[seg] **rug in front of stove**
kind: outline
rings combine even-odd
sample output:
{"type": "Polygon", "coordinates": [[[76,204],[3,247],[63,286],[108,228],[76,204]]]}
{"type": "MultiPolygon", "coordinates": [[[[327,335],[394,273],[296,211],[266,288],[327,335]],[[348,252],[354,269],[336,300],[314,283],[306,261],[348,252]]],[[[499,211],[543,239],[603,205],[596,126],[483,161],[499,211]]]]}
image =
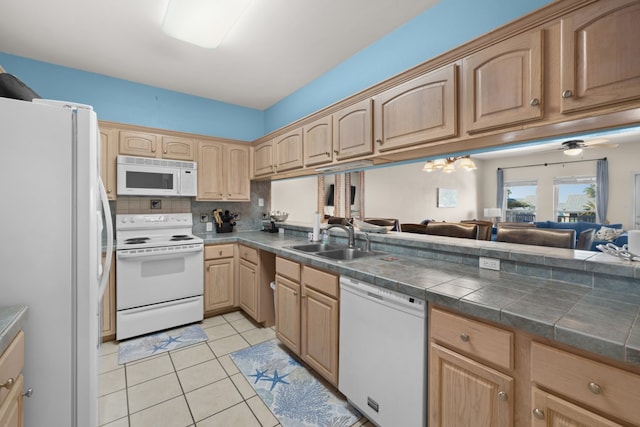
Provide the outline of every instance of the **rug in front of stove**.
{"type": "Polygon", "coordinates": [[[283,427],[303,427],[318,426],[345,427],[350,426],[361,418],[361,414],[336,391],[326,385],[285,351],[275,339],[231,353],[231,358],[244,376],[253,387],[258,395],[278,419],[283,427]]]}
{"type": "Polygon", "coordinates": [[[118,363],[123,364],[193,344],[207,340],[209,338],[199,324],[193,324],[186,326],[158,332],[121,342],[119,345],[118,363]]]}

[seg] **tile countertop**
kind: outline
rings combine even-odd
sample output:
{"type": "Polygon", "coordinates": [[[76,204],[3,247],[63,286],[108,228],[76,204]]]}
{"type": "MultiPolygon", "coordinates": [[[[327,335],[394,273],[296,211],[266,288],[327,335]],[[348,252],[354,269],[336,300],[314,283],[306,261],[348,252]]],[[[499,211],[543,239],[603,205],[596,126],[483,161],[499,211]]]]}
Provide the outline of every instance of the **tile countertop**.
{"type": "Polygon", "coordinates": [[[23,329],[23,326],[28,316],[28,307],[15,305],[13,306],[0,306],[0,355],[4,352],[18,332],[23,329]]]}
{"type": "MultiPolygon", "coordinates": [[[[372,249],[387,254],[344,262],[338,262],[292,250],[287,247],[306,242],[308,227],[287,224],[287,234],[253,231],[224,234],[208,233],[199,234],[207,244],[241,243],[303,263],[394,290],[483,319],[492,321],[640,367],[640,263],[623,261],[602,253],[501,243],[402,233],[369,234],[372,249]],[[479,256],[500,258],[501,271],[480,269],[477,261],[479,256]]],[[[347,243],[343,233],[331,231],[331,242],[347,243]]],[[[364,241],[358,237],[355,244],[361,247],[364,241]]]]}

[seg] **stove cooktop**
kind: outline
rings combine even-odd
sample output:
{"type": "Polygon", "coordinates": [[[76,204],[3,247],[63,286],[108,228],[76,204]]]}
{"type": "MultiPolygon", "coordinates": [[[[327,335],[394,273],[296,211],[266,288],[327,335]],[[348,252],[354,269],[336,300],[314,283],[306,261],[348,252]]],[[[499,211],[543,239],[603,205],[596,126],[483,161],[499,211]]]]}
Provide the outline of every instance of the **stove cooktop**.
{"type": "Polygon", "coordinates": [[[131,249],[146,248],[192,244],[200,244],[204,241],[196,236],[192,235],[192,218],[191,214],[156,214],[152,215],[116,215],[116,249],[131,249]]]}

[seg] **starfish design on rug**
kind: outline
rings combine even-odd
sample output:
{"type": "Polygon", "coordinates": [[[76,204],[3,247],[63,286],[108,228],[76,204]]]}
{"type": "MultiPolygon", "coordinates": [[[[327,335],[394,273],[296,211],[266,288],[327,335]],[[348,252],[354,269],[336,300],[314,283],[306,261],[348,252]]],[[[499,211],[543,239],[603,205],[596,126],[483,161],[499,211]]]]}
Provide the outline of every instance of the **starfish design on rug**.
{"type": "Polygon", "coordinates": [[[282,379],[286,377],[290,374],[287,374],[280,376],[279,375],[276,368],[276,370],[274,370],[274,374],[273,377],[269,377],[265,375],[265,378],[261,379],[264,381],[272,381],[272,384],[270,390],[271,392],[278,383],[288,384],[286,385],[290,384],[282,379]]]}
{"type": "Polygon", "coordinates": [[[155,352],[160,351],[166,349],[166,345],[164,342],[157,345],[153,345],[152,349],[152,353],[157,353],[155,352]]]}
{"type": "Polygon", "coordinates": [[[251,374],[247,376],[255,377],[256,379],[254,383],[255,384],[264,377],[265,378],[271,380],[271,378],[266,374],[268,371],[269,370],[261,371],[257,369],[256,370],[256,374],[251,374]]]}
{"type": "Polygon", "coordinates": [[[174,337],[170,335],[169,336],[164,342],[165,345],[168,345],[175,342],[176,343],[182,342],[180,340],[180,338],[183,336],[181,335],[176,336],[178,337],[174,337]]]}

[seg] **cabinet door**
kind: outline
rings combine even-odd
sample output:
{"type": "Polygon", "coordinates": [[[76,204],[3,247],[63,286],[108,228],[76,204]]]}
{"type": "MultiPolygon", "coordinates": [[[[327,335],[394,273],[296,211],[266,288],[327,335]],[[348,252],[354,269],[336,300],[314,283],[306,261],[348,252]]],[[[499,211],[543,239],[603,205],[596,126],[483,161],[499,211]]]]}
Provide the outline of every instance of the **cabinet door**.
{"type": "Polygon", "coordinates": [[[100,126],[101,158],[101,176],[109,200],[116,200],[116,189],[118,142],[117,143],[118,134],[118,130],[111,128],[100,126]]]}
{"type": "Polygon", "coordinates": [[[223,144],[214,142],[203,141],[199,141],[198,172],[198,191],[197,200],[221,200],[224,198],[225,190],[223,172],[223,144]]]}
{"type": "Polygon", "coordinates": [[[276,168],[278,172],[295,169],[302,167],[303,163],[302,128],[300,128],[276,138],[274,141],[276,168]]]}
{"type": "Polygon", "coordinates": [[[429,373],[429,400],[430,426],[436,426],[509,427],[513,425],[513,379],[506,375],[436,344],[431,343],[430,348],[429,373]]]}
{"type": "Polygon", "coordinates": [[[229,308],[234,306],[234,290],[233,286],[234,280],[234,258],[221,259],[206,261],[204,265],[205,271],[204,296],[204,311],[206,312],[220,309],[229,308]]]}
{"type": "Polygon", "coordinates": [[[0,426],[5,427],[23,427],[24,421],[23,397],[22,393],[24,386],[24,380],[23,375],[19,375],[16,379],[16,381],[11,388],[6,398],[0,407],[0,426]]]}
{"type": "Polygon", "coordinates": [[[627,101],[640,98],[640,24],[640,3],[636,0],[610,0],[599,2],[581,9],[561,21],[561,79],[562,113],[596,106],[627,101]]]}
{"type": "Polygon", "coordinates": [[[118,150],[118,154],[124,155],[148,157],[158,157],[157,149],[158,147],[157,135],[143,132],[133,131],[120,131],[119,135],[118,150]]]}
{"type": "Polygon", "coordinates": [[[241,259],[239,262],[238,283],[239,289],[239,303],[241,308],[255,320],[257,317],[257,299],[258,295],[257,290],[257,266],[245,260],[241,259]]]}
{"type": "Polygon", "coordinates": [[[227,200],[238,201],[249,201],[250,199],[249,146],[225,145],[225,160],[227,200]]]}
{"type": "Polygon", "coordinates": [[[276,276],[276,314],[275,318],[276,328],[276,336],[296,354],[300,354],[300,327],[301,323],[300,306],[300,285],[290,280],[284,278],[280,276],[276,276]]]}
{"type": "Polygon", "coordinates": [[[161,158],[191,161],[195,160],[196,143],[191,139],[170,136],[162,136],[162,147],[161,158]]]}
{"type": "Polygon", "coordinates": [[[304,162],[305,166],[315,165],[329,163],[333,160],[333,141],[332,120],[332,116],[326,116],[311,123],[303,127],[304,162]]]}
{"type": "Polygon", "coordinates": [[[254,176],[261,176],[271,174],[275,172],[275,165],[273,159],[273,141],[267,141],[257,145],[254,149],[254,176]]]}
{"type": "Polygon", "coordinates": [[[307,287],[303,287],[302,304],[301,343],[301,356],[310,366],[333,384],[338,385],[338,379],[339,304],[337,300],[307,287]]]}
{"type": "MultiPolygon", "coordinates": [[[[113,255],[110,268],[109,279],[102,300],[102,310],[101,314],[102,320],[102,324],[101,337],[103,338],[112,336],[116,334],[116,289],[115,254],[113,255]]],[[[106,256],[102,255],[102,261],[104,262],[106,256]]]]}
{"type": "Polygon", "coordinates": [[[370,154],[373,152],[372,139],[372,107],[373,101],[368,99],[357,103],[338,112],[333,115],[333,133],[334,153],[337,160],[363,155],[370,154]]]}
{"type": "Polygon", "coordinates": [[[429,73],[386,91],[374,98],[374,135],[377,151],[382,152],[397,148],[415,145],[444,138],[452,137],[457,135],[457,68],[454,64],[429,73]]]}
{"type": "Polygon", "coordinates": [[[464,92],[464,119],[466,131],[472,132],[536,120],[543,118],[542,99],[542,57],[543,35],[542,31],[515,36],[495,45],[486,48],[468,57],[463,60],[464,92]]]}
{"type": "Polygon", "coordinates": [[[531,416],[531,427],[618,427],[622,427],[620,424],[613,422],[558,397],[534,388],[532,392],[533,409],[531,416]]]}

